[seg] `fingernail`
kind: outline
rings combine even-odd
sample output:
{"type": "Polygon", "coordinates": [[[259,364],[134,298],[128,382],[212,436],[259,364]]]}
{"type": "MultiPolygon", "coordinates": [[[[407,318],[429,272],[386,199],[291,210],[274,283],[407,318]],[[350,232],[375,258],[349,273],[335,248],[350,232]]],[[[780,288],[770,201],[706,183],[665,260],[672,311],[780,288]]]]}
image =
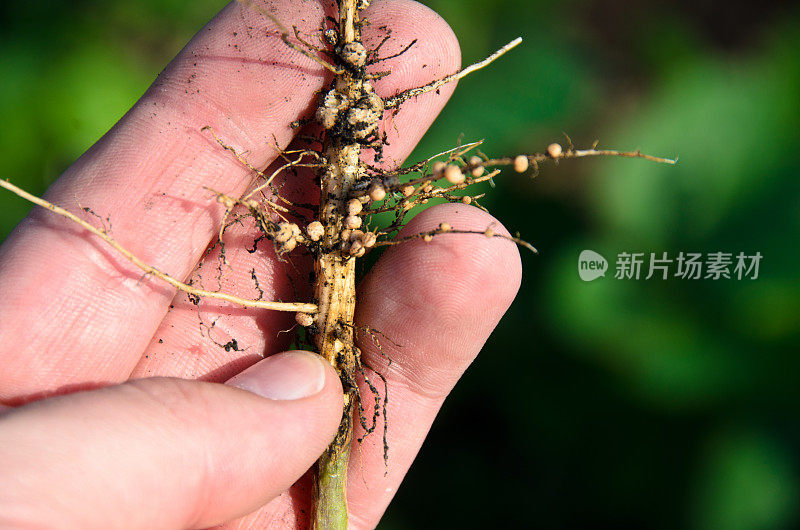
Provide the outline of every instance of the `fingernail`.
{"type": "Polygon", "coordinates": [[[295,400],[311,396],[319,392],[325,384],[325,371],[324,360],[318,355],[310,352],[300,351],[290,351],[268,357],[228,380],[226,384],[252,392],[263,397],[275,400],[295,400]]]}

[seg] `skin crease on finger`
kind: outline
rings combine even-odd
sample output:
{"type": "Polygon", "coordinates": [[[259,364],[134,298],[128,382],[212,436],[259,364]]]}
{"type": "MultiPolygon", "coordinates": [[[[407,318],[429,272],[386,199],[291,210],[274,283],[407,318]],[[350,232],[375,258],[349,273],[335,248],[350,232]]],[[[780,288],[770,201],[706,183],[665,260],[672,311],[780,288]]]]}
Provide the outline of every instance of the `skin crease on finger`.
{"type": "MultiPolygon", "coordinates": [[[[163,215],[165,219],[144,228],[147,239],[140,251],[161,268],[188,272],[214,234],[221,217],[219,207],[208,209],[214,198],[198,191],[202,184],[236,194],[247,188],[248,175],[227,152],[192,128],[210,124],[225,141],[248,151],[251,162],[266,164],[274,153],[267,139],[271,126],[282,146],[291,133],[280,128],[308,110],[295,101],[321,87],[326,78],[315,64],[293,56],[292,65],[303,64],[307,73],[291,81],[303,86],[290,108],[277,111],[273,100],[258,118],[267,122],[253,125],[252,108],[263,108],[246,80],[233,76],[233,91],[243,94],[234,111],[212,95],[228,90],[228,80],[222,83],[212,53],[202,53],[194,69],[192,50],[227,41],[244,18],[258,29],[268,24],[262,17],[234,4],[202,31],[136,107],[156,102],[164,107],[154,123],[147,122],[146,108],[133,111],[66,174],[67,178],[47,195],[54,201],[100,183],[99,190],[80,194],[81,201],[104,213],[118,210],[132,192],[130,184],[121,184],[108,171],[114,159],[127,171],[154,175],[133,197],[142,197],[127,219],[114,220],[114,233],[121,241],[136,235],[144,204],[155,197],[143,220],[163,215]],[[179,73],[197,72],[193,85],[211,95],[208,112],[183,125],[185,137],[155,161],[141,161],[128,146],[157,127],[178,128],[166,118],[182,115],[184,84],[179,73]],[[175,167],[183,156],[190,162],[178,169],[179,174],[199,173],[167,187],[178,201],[159,203],[158,194],[170,176],[164,167],[175,167]],[[171,249],[167,255],[158,255],[158,244],[171,249]],[[184,228],[164,232],[166,222],[184,228]],[[222,108],[228,120],[212,118],[222,108]]],[[[440,236],[431,244],[416,242],[389,250],[361,287],[358,321],[386,333],[405,348],[383,347],[396,362],[389,368],[368,338],[360,342],[367,361],[390,377],[389,418],[397,427],[390,431],[391,457],[386,478],[379,434],[374,434],[355,452],[349,481],[353,528],[374,526],[390,501],[420,445],[445,395],[480,349],[519,285],[519,256],[510,243],[473,236],[440,236]]],[[[34,257],[36,251],[25,248],[25,238],[44,231],[64,254],[79,249],[76,265],[88,270],[72,285],[55,290],[65,299],[89,285],[71,311],[73,326],[132,299],[129,312],[110,319],[102,313],[99,325],[110,326],[110,332],[68,333],[27,346],[55,352],[55,358],[18,363],[8,380],[0,382],[0,397],[25,395],[55,389],[65,380],[74,383],[122,381],[133,368],[133,376],[172,375],[221,381],[259,359],[262,349],[274,351],[282,347],[270,337],[287,326],[285,315],[273,316],[244,312],[227,322],[225,332],[252,344],[247,351],[225,351],[212,341],[198,339],[197,308],[178,297],[175,309],[162,321],[169,299],[164,290],[147,284],[140,295],[109,296],[108,291],[129,286],[139,279],[124,263],[40,214],[16,236],[15,249],[34,257]],[[121,330],[134,315],[140,324],[134,332],[121,330]],[[101,350],[126,337],[126,349],[101,350]],[[135,369],[131,366],[131,349],[140,348],[135,369]],[[86,351],[87,359],[76,358],[74,351],[86,351]],[[97,297],[105,301],[97,307],[91,305],[97,297]]],[[[372,31],[384,23],[394,30],[385,50],[389,53],[420,36],[419,43],[401,58],[380,65],[392,69],[393,75],[375,84],[382,96],[438,78],[457,70],[461,58],[455,38],[445,23],[426,7],[405,0],[375,1],[366,15],[373,23],[364,30],[367,44],[376,45],[382,36],[372,31]]],[[[403,161],[454,90],[453,84],[405,103],[401,112],[384,123],[390,142],[386,150],[388,166],[403,161]]],[[[307,482],[229,527],[283,527],[303,519],[297,499],[309,500],[307,482]]],[[[251,240],[228,246],[228,257],[256,267],[267,295],[291,300],[284,271],[270,258],[258,260],[245,251],[251,240]]],[[[437,208],[412,221],[408,230],[429,229],[446,220],[458,228],[482,230],[495,221],[473,207],[437,208]]],[[[281,4],[281,13],[313,34],[325,10],[308,1],[300,18],[297,7],[281,4]]],[[[249,65],[253,85],[267,86],[277,81],[259,77],[257,66],[249,65]]],[[[40,281],[45,266],[26,277],[27,285],[40,281]]],[[[0,253],[0,264],[16,262],[16,252],[0,253]]],[[[249,43],[252,55],[261,58],[271,53],[249,43]]],[[[232,289],[241,284],[241,275],[225,278],[232,289]]],[[[252,284],[246,284],[243,295],[253,296],[252,284]]],[[[34,313],[42,308],[28,303],[27,310],[34,313]]],[[[164,146],[153,146],[153,152],[166,152],[164,146]]],[[[136,240],[125,244],[137,250],[136,240]]],[[[362,384],[362,395],[371,395],[362,384]]]]}

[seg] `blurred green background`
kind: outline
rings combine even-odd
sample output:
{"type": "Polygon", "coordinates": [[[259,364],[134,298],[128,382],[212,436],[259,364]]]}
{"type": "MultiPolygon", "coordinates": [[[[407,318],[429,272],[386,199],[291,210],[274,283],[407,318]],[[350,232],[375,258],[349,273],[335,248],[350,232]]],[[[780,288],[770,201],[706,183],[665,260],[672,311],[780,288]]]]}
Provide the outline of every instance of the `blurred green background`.
{"type": "MultiPolygon", "coordinates": [[[[432,0],[425,2],[444,16],[460,37],[465,63],[475,61],[520,34],[526,43],[492,67],[464,81],[412,160],[453,145],[461,132],[467,140],[487,138],[483,150],[494,155],[540,150],[567,131],[578,146],[599,144],[681,158],[676,168],[635,160],[583,160],[546,167],[535,180],[513,174],[502,177],[485,202],[500,220],[540,248],[540,256],[523,255],[525,275],[519,298],[444,409],[381,527],[540,528],[775,529],[800,527],[800,384],[800,155],[800,9],[795,2],[721,3],[707,0],[653,1],[432,0]],[[613,274],[586,284],[576,274],[580,250],[593,248],[613,263],[619,252],[762,252],[758,280],[615,280],[613,274]]],[[[0,13],[0,175],[38,194],[126,111],[187,39],[225,3],[221,0],[80,0],[69,2],[3,2],[0,13]]],[[[19,200],[0,192],[0,239],[4,238],[29,208],[19,200]]]]}

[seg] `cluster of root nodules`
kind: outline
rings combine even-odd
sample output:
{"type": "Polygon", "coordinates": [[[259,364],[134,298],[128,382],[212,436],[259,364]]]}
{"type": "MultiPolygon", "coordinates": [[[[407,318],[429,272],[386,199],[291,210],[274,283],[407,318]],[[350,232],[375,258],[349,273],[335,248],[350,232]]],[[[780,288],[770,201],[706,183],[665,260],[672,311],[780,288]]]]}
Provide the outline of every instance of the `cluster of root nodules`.
{"type": "MultiPolygon", "coordinates": [[[[490,238],[502,238],[537,252],[533,246],[517,237],[497,233],[491,225],[482,230],[462,230],[445,222],[432,230],[400,238],[392,238],[405,223],[410,210],[433,199],[470,205],[485,209],[479,202],[484,195],[470,193],[472,186],[491,181],[507,166],[517,173],[537,174],[542,162],[599,155],[637,157],[666,162],[640,153],[591,149],[579,150],[570,145],[550,144],[543,152],[493,159],[478,150],[480,142],[460,145],[406,168],[387,170],[360,160],[357,154],[345,161],[347,150],[357,153],[363,148],[373,150],[376,164],[380,162],[386,137],[380,126],[386,111],[399,112],[404,103],[486,66],[520,43],[522,39],[516,39],[482,61],[423,86],[413,87],[389,97],[382,97],[375,92],[371,82],[389,74],[385,72],[367,73],[369,67],[407,52],[415,43],[406,43],[398,54],[381,58],[380,51],[388,37],[370,51],[359,41],[343,42],[333,19],[326,20],[335,27],[321,27],[318,37],[304,37],[296,28],[288,29],[270,13],[255,6],[248,0],[239,0],[263,13],[275,23],[286,46],[307,56],[335,74],[334,83],[321,93],[314,117],[320,132],[310,143],[324,146],[321,150],[280,151],[285,164],[269,175],[250,166],[242,156],[215,136],[220,145],[233,152],[240,161],[255,171],[260,184],[246,196],[238,199],[217,192],[218,201],[226,206],[229,214],[237,206],[243,206],[255,218],[262,233],[260,238],[271,241],[279,258],[303,247],[314,256],[338,254],[345,260],[362,258],[375,247],[401,244],[413,240],[429,241],[446,234],[472,234],[490,238]],[[323,185],[334,180],[348,183],[335,189],[346,189],[346,195],[327,202],[326,211],[307,205],[294,205],[280,195],[272,182],[281,171],[294,171],[300,167],[313,168],[322,178],[323,185]],[[393,221],[383,227],[370,229],[370,216],[389,212],[394,214],[393,221]]],[[[359,398],[359,415],[365,434],[372,432],[381,409],[379,393],[366,376],[355,344],[346,349],[353,352],[354,372],[363,375],[376,400],[371,422],[367,422],[365,411],[359,398]]],[[[299,311],[296,315],[296,322],[315,334],[316,313],[299,311]]],[[[357,10],[367,5],[368,0],[359,0],[357,10]]],[[[354,381],[345,381],[352,388],[358,388],[354,381]]]]}

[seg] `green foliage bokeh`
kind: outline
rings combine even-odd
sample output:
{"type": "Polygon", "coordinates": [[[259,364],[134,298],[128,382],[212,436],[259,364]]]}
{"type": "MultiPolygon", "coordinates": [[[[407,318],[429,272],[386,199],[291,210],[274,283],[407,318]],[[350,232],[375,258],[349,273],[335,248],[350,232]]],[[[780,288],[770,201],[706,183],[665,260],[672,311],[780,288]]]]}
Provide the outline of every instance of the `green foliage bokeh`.
{"type": "MultiPolygon", "coordinates": [[[[579,147],[600,139],[602,145],[681,157],[676,167],[633,160],[586,160],[545,167],[536,180],[512,174],[499,178],[486,203],[499,219],[539,247],[539,257],[524,255],[525,278],[519,298],[447,404],[383,524],[385,528],[452,527],[779,529],[799,524],[800,342],[800,160],[800,10],[790,2],[766,2],[754,7],[683,1],[655,2],[429,0],[460,36],[465,63],[478,59],[520,34],[526,44],[490,68],[464,81],[412,158],[439,152],[459,140],[487,139],[482,149],[493,155],[540,150],[567,131],[579,147]],[[577,256],[583,248],[597,250],[612,262],[619,252],[759,252],[764,256],[758,280],[615,280],[613,274],[588,284],[577,278],[577,256]]],[[[0,6],[0,176],[39,194],[132,105],[171,57],[224,3],[219,0],[86,0],[71,3],[51,0],[0,6]]],[[[0,240],[30,209],[26,203],[0,192],[0,240]]]]}

